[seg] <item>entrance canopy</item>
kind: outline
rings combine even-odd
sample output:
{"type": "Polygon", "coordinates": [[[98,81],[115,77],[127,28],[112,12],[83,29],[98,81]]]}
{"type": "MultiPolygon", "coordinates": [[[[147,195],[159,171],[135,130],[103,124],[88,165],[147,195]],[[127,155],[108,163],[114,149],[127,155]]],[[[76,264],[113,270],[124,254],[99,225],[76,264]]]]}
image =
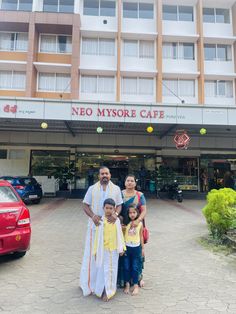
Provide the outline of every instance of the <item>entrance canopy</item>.
{"type": "MultiPolygon", "coordinates": [[[[96,134],[98,126],[102,127],[102,134],[127,135],[140,135],[155,136],[162,138],[168,135],[174,135],[177,129],[183,129],[187,130],[188,134],[192,136],[199,136],[202,125],[198,125],[190,124],[186,125],[182,124],[152,124],[154,129],[152,133],[148,133],[146,129],[149,124],[137,123],[94,122],[76,121],[48,120],[28,119],[6,118],[0,118],[0,131],[36,132],[57,133],[69,133],[73,136],[81,134],[96,134]],[[48,127],[44,129],[41,128],[41,122],[46,122],[48,127]]],[[[236,137],[236,126],[208,125],[204,126],[207,131],[206,137],[211,136],[236,137]]]]}

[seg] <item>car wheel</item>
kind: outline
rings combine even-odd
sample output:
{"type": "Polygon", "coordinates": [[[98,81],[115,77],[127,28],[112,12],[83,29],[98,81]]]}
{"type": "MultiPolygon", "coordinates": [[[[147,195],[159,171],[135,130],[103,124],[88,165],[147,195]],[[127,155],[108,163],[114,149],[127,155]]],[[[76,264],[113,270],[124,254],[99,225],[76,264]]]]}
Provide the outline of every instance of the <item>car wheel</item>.
{"type": "Polygon", "coordinates": [[[37,200],[32,200],[32,204],[39,204],[41,200],[42,199],[35,199],[37,200]]]}
{"type": "Polygon", "coordinates": [[[26,251],[22,251],[24,252],[15,252],[12,254],[14,258],[19,259],[17,258],[22,258],[26,253],[26,251]]]}

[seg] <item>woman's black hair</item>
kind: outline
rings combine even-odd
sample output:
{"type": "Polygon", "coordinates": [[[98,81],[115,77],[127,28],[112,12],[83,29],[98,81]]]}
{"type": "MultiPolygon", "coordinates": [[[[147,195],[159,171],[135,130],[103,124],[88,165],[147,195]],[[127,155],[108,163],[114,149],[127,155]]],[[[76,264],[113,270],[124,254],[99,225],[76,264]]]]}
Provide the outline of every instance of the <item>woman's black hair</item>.
{"type": "Polygon", "coordinates": [[[129,210],[131,209],[135,209],[135,210],[137,213],[137,217],[135,218],[138,218],[140,214],[140,210],[139,209],[136,205],[136,204],[133,203],[131,204],[127,207],[127,212],[129,217],[129,210]]]}
{"type": "Polygon", "coordinates": [[[116,206],[115,201],[111,198],[109,198],[105,200],[103,204],[103,207],[105,207],[105,205],[110,205],[114,207],[116,206]]]}
{"type": "Polygon", "coordinates": [[[135,175],[131,174],[128,174],[125,178],[125,182],[129,176],[130,177],[134,178],[134,179],[136,183],[136,179],[135,175]]]}

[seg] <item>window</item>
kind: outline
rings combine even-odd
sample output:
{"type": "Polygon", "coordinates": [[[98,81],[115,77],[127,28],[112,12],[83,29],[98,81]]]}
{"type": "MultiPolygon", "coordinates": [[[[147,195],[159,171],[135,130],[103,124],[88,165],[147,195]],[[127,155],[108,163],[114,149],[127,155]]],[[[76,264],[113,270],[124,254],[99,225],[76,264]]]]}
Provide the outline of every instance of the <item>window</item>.
{"type": "Polygon", "coordinates": [[[177,6],[165,5],[163,5],[163,20],[170,20],[177,21],[177,6]]]}
{"type": "MultiPolygon", "coordinates": [[[[13,203],[17,202],[19,201],[16,195],[13,191],[9,186],[1,186],[0,189],[0,203],[13,203]]],[[[13,204],[13,205],[14,206],[16,204],[13,204]]]]}
{"type": "Polygon", "coordinates": [[[188,43],[182,43],[184,44],[179,44],[180,52],[181,52],[180,54],[180,58],[182,59],[189,60],[193,60],[195,59],[194,54],[194,44],[188,43]]]}
{"type": "Polygon", "coordinates": [[[193,80],[180,80],[178,81],[179,87],[179,94],[180,96],[193,97],[195,96],[195,81],[193,80]]]}
{"type": "Polygon", "coordinates": [[[81,78],[81,93],[98,93],[109,94],[113,94],[115,90],[115,78],[112,76],[95,76],[97,75],[92,76],[82,75],[81,78]]]}
{"type": "Polygon", "coordinates": [[[218,44],[217,47],[217,57],[219,61],[232,61],[231,46],[229,45],[222,45],[218,44]]]}
{"type": "Polygon", "coordinates": [[[139,78],[139,94],[142,95],[152,95],[154,94],[153,83],[153,78],[139,78]]]}
{"type": "Polygon", "coordinates": [[[203,22],[208,23],[215,23],[215,12],[214,8],[203,8],[203,22]]]}
{"type": "Polygon", "coordinates": [[[212,60],[210,61],[216,60],[216,45],[210,44],[205,44],[204,47],[205,60],[212,60]]]}
{"type": "Polygon", "coordinates": [[[186,80],[170,79],[166,79],[164,80],[163,81],[163,96],[180,97],[195,97],[195,81],[193,80],[186,80]]]}
{"type": "Polygon", "coordinates": [[[195,20],[193,18],[193,7],[189,6],[180,6],[178,7],[179,11],[179,21],[191,21],[195,20]]]}
{"type": "Polygon", "coordinates": [[[126,18],[136,18],[137,20],[138,16],[138,3],[126,2],[124,2],[123,5],[123,17],[126,18]]]}
{"type": "Polygon", "coordinates": [[[2,150],[1,148],[0,153],[0,159],[7,159],[7,150],[2,150]]]}
{"type": "Polygon", "coordinates": [[[123,41],[124,47],[124,56],[129,57],[149,58],[152,59],[154,58],[154,41],[143,40],[137,41],[139,40],[125,40],[123,41]]]}
{"type": "Polygon", "coordinates": [[[115,54],[115,39],[99,38],[84,38],[83,36],[82,41],[82,54],[85,55],[98,55],[103,56],[101,55],[108,56],[114,56],[115,54]]]}
{"type": "Polygon", "coordinates": [[[62,53],[71,53],[72,51],[72,44],[71,42],[72,38],[70,36],[60,35],[58,36],[57,37],[57,52],[62,53]]]}
{"type": "Polygon", "coordinates": [[[39,51],[41,52],[50,53],[71,53],[72,49],[72,38],[71,36],[61,35],[51,35],[41,34],[40,39],[40,47],[39,51]]]}
{"type": "Polygon", "coordinates": [[[216,9],[216,23],[230,23],[229,10],[227,9],[216,9]]]}
{"type": "Polygon", "coordinates": [[[4,10],[12,10],[17,11],[15,10],[24,11],[32,11],[32,4],[33,0],[2,0],[1,9],[4,10]]]}
{"type": "Polygon", "coordinates": [[[59,12],[70,13],[74,13],[74,0],[60,0],[59,3],[59,12]]]}
{"type": "Polygon", "coordinates": [[[74,11],[74,0],[44,0],[43,5],[43,11],[48,12],[56,12],[69,13],[73,13],[74,11]]]}
{"type": "Polygon", "coordinates": [[[166,59],[177,59],[177,43],[163,43],[162,54],[163,52],[163,58],[166,59]]]}
{"type": "Polygon", "coordinates": [[[115,16],[116,5],[115,1],[101,0],[100,3],[100,15],[103,16],[115,16]]]}
{"type": "Polygon", "coordinates": [[[10,89],[19,90],[24,90],[25,88],[25,84],[26,74],[25,72],[15,71],[0,71],[0,89],[6,90],[10,89]]]}
{"type": "Polygon", "coordinates": [[[154,41],[148,41],[140,40],[139,43],[139,57],[142,58],[146,58],[153,59],[154,57],[154,41]]]}
{"type": "Polygon", "coordinates": [[[205,60],[208,61],[231,61],[232,59],[232,50],[230,45],[211,44],[205,44],[204,46],[205,60]]]}
{"type": "Polygon", "coordinates": [[[0,50],[3,51],[27,51],[28,47],[28,34],[26,33],[6,33],[0,32],[0,50]]]}
{"type": "Polygon", "coordinates": [[[193,7],[191,6],[183,6],[167,5],[163,5],[163,20],[178,21],[194,21],[193,11],[193,7]]]}
{"type": "Polygon", "coordinates": [[[153,78],[145,78],[137,77],[139,78],[127,77],[123,77],[122,80],[122,94],[127,95],[153,95],[154,91],[154,82],[153,78]]]}
{"type": "Polygon", "coordinates": [[[25,157],[25,150],[19,149],[10,149],[9,152],[9,159],[24,159],[25,157]]]}
{"type": "Polygon", "coordinates": [[[138,57],[138,41],[136,40],[124,40],[124,56],[129,57],[138,57]]]}
{"type": "Polygon", "coordinates": [[[108,56],[114,56],[115,54],[115,41],[114,39],[110,39],[100,38],[99,41],[99,55],[108,56]]]}
{"type": "Polygon", "coordinates": [[[112,16],[112,17],[116,16],[116,2],[113,0],[84,0],[83,13],[84,15],[97,16],[112,16]]]}
{"type": "Polygon", "coordinates": [[[70,90],[70,76],[69,74],[49,73],[39,73],[38,76],[38,91],[42,91],[59,92],[67,92],[67,94],[70,90]]]}
{"type": "Polygon", "coordinates": [[[203,22],[208,23],[230,23],[230,13],[229,9],[210,8],[209,8],[203,8],[203,22]]]}
{"type": "Polygon", "coordinates": [[[84,5],[83,14],[85,15],[98,16],[99,14],[99,0],[84,0],[84,5]]]}
{"type": "Polygon", "coordinates": [[[2,10],[13,10],[28,11],[32,11],[32,4],[33,0],[2,0],[1,9],[2,10]]]}
{"type": "Polygon", "coordinates": [[[20,0],[19,3],[18,10],[23,11],[32,11],[32,4],[33,0],[20,0]]]}
{"type": "Polygon", "coordinates": [[[232,98],[233,96],[233,82],[231,81],[219,81],[215,80],[212,81],[208,80],[210,81],[205,81],[205,93],[206,97],[221,97],[232,98]]]}
{"type": "Polygon", "coordinates": [[[1,9],[4,10],[17,10],[17,5],[18,1],[16,0],[2,0],[2,2],[1,9]]]}
{"type": "Polygon", "coordinates": [[[166,59],[180,59],[191,60],[195,60],[194,45],[193,43],[163,43],[163,58],[166,59]]]}
{"type": "Polygon", "coordinates": [[[138,19],[136,18],[145,19],[153,19],[154,17],[154,10],[153,3],[147,3],[127,2],[123,2],[123,17],[126,18],[133,18],[138,19]]]}
{"type": "Polygon", "coordinates": [[[154,17],[154,13],[153,4],[151,3],[139,3],[139,18],[148,19],[153,19],[154,17]]]}

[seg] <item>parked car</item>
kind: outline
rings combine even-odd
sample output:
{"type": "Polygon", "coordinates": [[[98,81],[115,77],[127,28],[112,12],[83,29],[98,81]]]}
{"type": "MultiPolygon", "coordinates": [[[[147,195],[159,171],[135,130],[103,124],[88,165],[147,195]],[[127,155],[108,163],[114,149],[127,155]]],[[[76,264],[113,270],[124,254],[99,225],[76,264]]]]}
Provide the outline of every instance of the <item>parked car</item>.
{"type": "Polygon", "coordinates": [[[23,257],[26,253],[29,248],[30,244],[31,233],[30,218],[30,214],[28,209],[17,193],[13,188],[9,182],[5,181],[0,181],[0,255],[12,253],[16,257],[23,257]]]}
{"type": "Polygon", "coordinates": [[[15,177],[9,176],[2,176],[1,178],[0,176],[0,180],[5,180],[9,182],[14,188],[21,198],[26,204],[28,203],[39,204],[42,197],[42,190],[41,185],[37,182],[35,178],[25,176],[19,176],[15,177]]]}

